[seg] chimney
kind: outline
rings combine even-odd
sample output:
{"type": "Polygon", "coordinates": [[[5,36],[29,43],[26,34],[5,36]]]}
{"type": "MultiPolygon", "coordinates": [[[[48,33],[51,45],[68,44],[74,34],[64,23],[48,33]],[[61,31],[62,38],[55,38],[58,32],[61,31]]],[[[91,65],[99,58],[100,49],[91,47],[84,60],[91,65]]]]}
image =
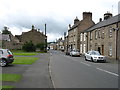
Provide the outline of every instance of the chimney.
{"type": "Polygon", "coordinates": [[[104,14],[104,20],[106,20],[112,17],[112,13],[108,12],[104,14]]]}
{"type": "Polygon", "coordinates": [[[32,30],[34,30],[35,29],[33,24],[32,26],[32,30]]]}
{"type": "Polygon", "coordinates": [[[83,20],[87,19],[88,20],[92,20],[92,13],[90,12],[83,12],[83,20]]]}
{"type": "Polygon", "coordinates": [[[71,29],[71,24],[69,24],[69,29],[71,29]]]}
{"type": "Polygon", "coordinates": [[[75,21],[74,19],[74,23],[75,25],[78,21],[79,23],[79,19],[76,17],[75,21]]]}
{"type": "Polygon", "coordinates": [[[99,21],[100,23],[102,20],[102,18],[100,18],[99,21]]]}

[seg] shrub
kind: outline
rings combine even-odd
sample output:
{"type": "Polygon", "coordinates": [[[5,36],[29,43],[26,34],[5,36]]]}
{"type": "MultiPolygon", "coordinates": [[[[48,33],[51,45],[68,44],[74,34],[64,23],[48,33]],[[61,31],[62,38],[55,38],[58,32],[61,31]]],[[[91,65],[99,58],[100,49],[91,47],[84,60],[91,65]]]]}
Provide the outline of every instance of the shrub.
{"type": "Polygon", "coordinates": [[[44,43],[40,43],[35,46],[40,49],[42,51],[44,51],[46,44],[44,43]]]}
{"type": "Polygon", "coordinates": [[[32,42],[31,40],[30,42],[26,42],[22,47],[22,50],[29,52],[31,52],[36,51],[36,47],[32,42]]]}

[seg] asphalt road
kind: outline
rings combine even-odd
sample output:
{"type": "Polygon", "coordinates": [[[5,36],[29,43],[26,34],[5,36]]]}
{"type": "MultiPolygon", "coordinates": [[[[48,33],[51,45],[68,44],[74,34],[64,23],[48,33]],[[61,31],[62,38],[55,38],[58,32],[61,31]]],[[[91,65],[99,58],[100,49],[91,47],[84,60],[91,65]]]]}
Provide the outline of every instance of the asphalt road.
{"type": "Polygon", "coordinates": [[[118,64],[116,63],[96,63],[88,61],[85,61],[83,57],[75,57],[67,56],[63,53],[58,51],[50,51],[51,56],[50,57],[50,67],[49,65],[50,72],[52,79],[52,83],[53,81],[54,88],[118,88],[118,64]]]}

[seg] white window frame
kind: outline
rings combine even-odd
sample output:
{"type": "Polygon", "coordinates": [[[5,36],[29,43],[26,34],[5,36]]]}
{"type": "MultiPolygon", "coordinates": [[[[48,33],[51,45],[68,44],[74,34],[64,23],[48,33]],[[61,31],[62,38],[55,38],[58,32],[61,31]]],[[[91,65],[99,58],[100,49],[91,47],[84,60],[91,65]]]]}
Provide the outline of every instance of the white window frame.
{"type": "Polygon", "coordinates": [[[84,33],[84,41],[86,41],[86,33],[84,33]]]}
{"type": "Polygon", "coordinates": [[[86,44],[84,44],[83,49],[83,53],[86,53],[86,44]]]}
{"type": "Polygon", "coordinates": [[[109,44],[109,56],[112,56],[112,46],[113,45],[109,44]]]}
{"type": "Polygon", "coordinates": [[[82,41],[83,35],[82,37],[83,34],[81,32],[80,37],[80,41],[82,41]]]}
{"type": "Polygon", "coordinates": [[[80,44],[80,53],[82,53],[82,44],[80,44]]]}

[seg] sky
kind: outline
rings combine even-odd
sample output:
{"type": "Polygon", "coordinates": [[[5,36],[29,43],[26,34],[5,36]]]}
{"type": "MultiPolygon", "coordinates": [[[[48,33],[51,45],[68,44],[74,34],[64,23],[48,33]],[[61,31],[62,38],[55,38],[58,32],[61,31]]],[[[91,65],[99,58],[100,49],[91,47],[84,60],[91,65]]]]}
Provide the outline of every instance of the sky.
{"type": "Polygon", "coordinates": [[[99,18],[103,18],[104,13],[105,13],[108,11],[114,14],[112,15],[114,16],[118,14],[118,3],[120,0],[0,0],[0,30],[3,30],[4,25],[5,26],[9,27],[9,29],[12,33],[14,35],[20,35],[23,33],[21,32],[26,32],[30,30],[31,30],[31,26],[34,25],[36,29],[40,29],[41,32],[44,32],[45,27],[44,27],[46,22],[47,26],[47,33],[48,39],[47,37],[48,42],[52,42],[59,38],[63,37],[64,33],[68,31],[68,25],[71,24],[73,25],[74,20],[76,17],[77,16],[79,20],[82,20],[82,13],[85,12],[92,12],[92,18],[95,23],[99,22],[99,18]]]}

